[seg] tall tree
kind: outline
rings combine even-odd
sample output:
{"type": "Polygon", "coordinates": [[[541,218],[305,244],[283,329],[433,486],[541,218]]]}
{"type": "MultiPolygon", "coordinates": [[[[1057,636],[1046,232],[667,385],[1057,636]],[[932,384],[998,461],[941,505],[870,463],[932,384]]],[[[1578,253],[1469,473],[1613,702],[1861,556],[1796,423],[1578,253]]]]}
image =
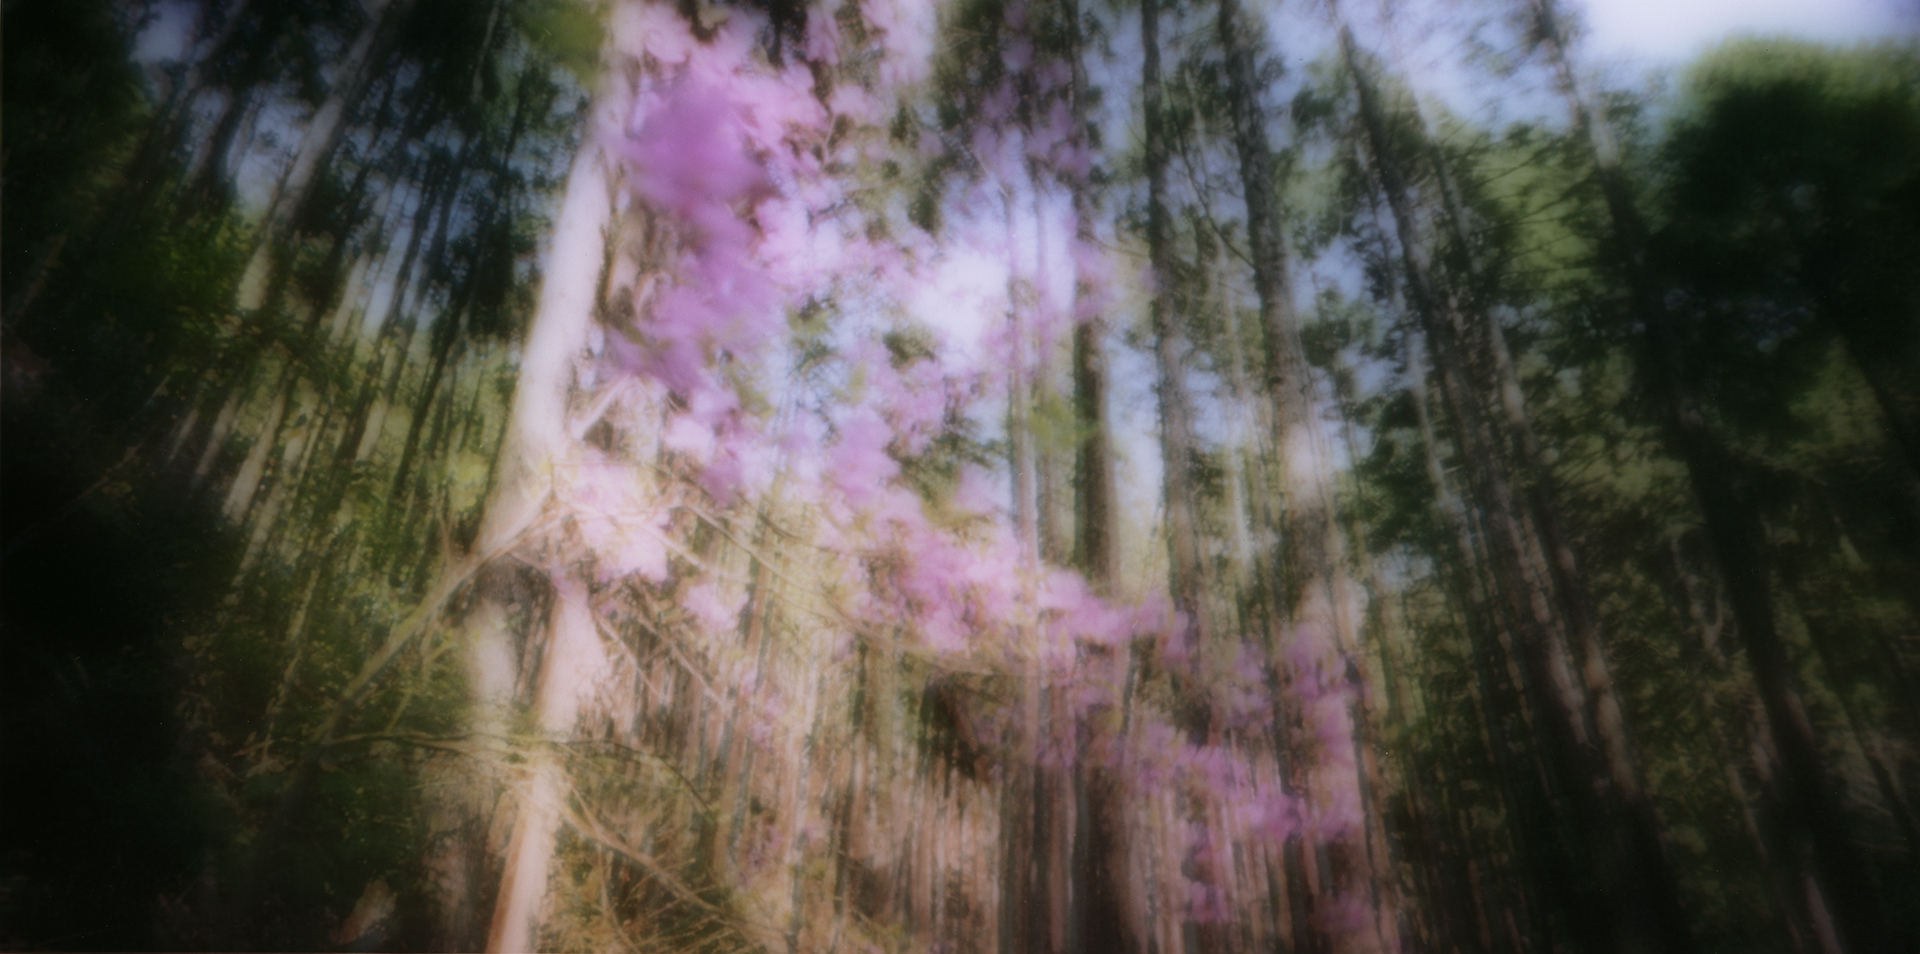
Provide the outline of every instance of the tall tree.
{"type": "MultiPolygon", "coordinates": [[[[1585,834],[1596,876],[1608,899],[1606,948],[1624,951],[1690,950],[1689,930],[1651,806],[1625,738],[1626,730],[1568,544],[1545,530],[1558,520],[1550,499],[1537,493],[1531,512],[1505,467],[1498,432],[1478,401],[1486,386],[1474,380],[1458,317],[1450,312],[1416,228],[1406,176],[1390,136],[1378,93],[1360,61],[1350,29],[1341,27],[1342,55],[1360,104],[1361,121],[1381,185],[1394,220],[1412,304],[1433,355],[1444,395],[1476,477],[1476,499],[1486,516],[1498,570],[1516,621],[1528,630],[1522,640],[1536,686],[1552,694],[1535,706],[1554,734],[1548,743],[1563,769],[1563,792],[1574,804],[1576,824],[1585,834]]],[[[1524,411],[1508,406],[1506,411],[1524,423],[1524,411]]]]}
{"type": "Polygon", "coordinates": [[[1817,877],[1805,886],[1815,923],[1831,916],[1835,936],[1824,943],[1845,950],[1882,950],[1887,941],[1875,890],[1843,823],[1844,818],[1779,633],[1764,562],[1762,535],[1756,516],[1737,483],[1722,443],[1711,431],[1700,402],[1688,384],[1688,372],[1663,301],[1648,264],[1647,234],[1622,171],[1619,141],[1607,118],[1595,110],[1579,81],[1568,52],[1569,39],[1557,7],[1549,0],[1530,0],[1530,34],[1546,56],[1573,117],[1576,134],[1585,138],[1608,213],[1613,250],[1626,279],[1644,347],[1643,370],[1660,396],[1671,442],[1685,464],[1727,587],[1737,623],[1782,761],[1781,796],[1793,851],[1809,853],[1817,877]]]}

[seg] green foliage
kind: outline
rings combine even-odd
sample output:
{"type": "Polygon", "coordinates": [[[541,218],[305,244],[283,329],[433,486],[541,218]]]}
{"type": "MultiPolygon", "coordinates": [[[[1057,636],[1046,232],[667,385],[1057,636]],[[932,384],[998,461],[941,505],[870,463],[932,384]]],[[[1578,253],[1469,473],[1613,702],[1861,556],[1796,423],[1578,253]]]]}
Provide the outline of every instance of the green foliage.
{"type": "Polygon", "coordinates": [[[576,0],[524,0],[513,5],[512,16],[539,55],[569,72],[580,85],[589,87],[598,79],[606,10],[604,4],[580,2],[576,0]]]}

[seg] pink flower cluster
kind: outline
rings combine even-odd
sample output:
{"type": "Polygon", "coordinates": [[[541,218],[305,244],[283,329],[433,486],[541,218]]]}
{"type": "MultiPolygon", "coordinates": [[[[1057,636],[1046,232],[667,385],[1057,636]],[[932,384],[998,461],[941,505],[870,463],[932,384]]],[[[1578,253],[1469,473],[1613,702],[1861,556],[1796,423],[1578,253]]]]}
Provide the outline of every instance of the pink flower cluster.
{"type": "MultiPolygon", "coordinates": [[[[963,467],[950,488],[929,492],[906,479],[947,428],[1006,393],[990,373],[957,365],[943,341],[932,357],[898,360],[874,335],[841,331],[831,340],[846,393],[773,426],[748,408],[763,406],[743,386],[781,349],[789,311],[809,302],[837,308],[856,295],[879,310],[912,298],[915,269],[931,258],[929,239],[849,224],[841,170],[873,158],[846,129],[879,123],[888,109],[856,86],[823,91],[806,63],[777,71],[751,65],[752,25],[739,14],[703,42],[664,4],[642,7],[644,54],[674,77],[642,97],[638,120],[616,144],[635,197],[679,233],[678,256],[636,294],[636,324],[607,334],[609,364],[673,399],[658,433],[659,446],[721,507],[767,487],[778,469],[822,523],[813,542],[838,580],[842,653],[859,634],[899,639],[929,657],[1039,675],[1053,700],[1044,739],[1015,699],[981,704],[959,716],[980,743],[996,754],[1064,768],[1083,758],[1120,771],[1134,792],[1174,792],[1189,805],[1213,805],[1256,839],[1276,845],[1291,837],[1352,838],[1363,821],[1352,712],[1356,690],[1322,615],[1289,632],[1279,670],[1251,641],[1227,650],[1193,645],[1187,627],[1160,596],[1133,606],[1102,597],[1077,572],[1045,567],[1017,536],[1004,507],[1006,489],[982,467],[963,467]],[[1118,738],[1122,667],[1109,664],[1141,639],[1159,639],[1165,666],[1205,675],[1217,739],[1198,745],[1144,705],[1134,712],[1134,738],[1118,738]],[[1291,796],[1255,769],[1239,741],[1272,725],[1274,679],[1280,677],[1315,748],[1305,790],[1291,796]]],[[[603,580],[632,576],[659,586],[669,581],[674,500],[613,454],[589,448],[569,491],[603,580]]],[[[1018,125],[1010,82],[986,97],[973,145],[991,174],[1032,183],[1034,169],[1084,179],[1092,162],[1060,92],[1072,79],[1062,64],[1041,62],[1031,42],[1006,44],[1003,65],[1048,91],[1044,114],[1018,125]]],[[[988,358],[1002,375],[1071,320],[1091,321],[1112,306],[1110,261],[1096,245],[1065,242],[1079,290],[1070,316],[1041,290],[1021,338],[988,336],[988,358]]],[[[923,77],[930,15],[916,0],[862,0],[889,83],[923,77]]],[[[1207,876],[1228,855],[1223,833],[1199,825],[1189,841],[1186,917],[1203,924],[1229,918],[1228,898],[1207,876]]],[[[677,602],[702,631],[719,635],[738,628],[744,595],[712,578],[681,581],[677,602]]],[[[803,54],[817,66],[848,56],[835,15],[818,9],[809,14],[803,54]]],[[[766,718],[748,720],[751,741],[767,745],[785,697],[739,673],[733,683],[766,718]]],[[[766,864],[786,848],[772,840],[756,846],[753,864],[766,864]]],[[[1015,3],[1008,26],[1024,29],[1015,3]]]]}

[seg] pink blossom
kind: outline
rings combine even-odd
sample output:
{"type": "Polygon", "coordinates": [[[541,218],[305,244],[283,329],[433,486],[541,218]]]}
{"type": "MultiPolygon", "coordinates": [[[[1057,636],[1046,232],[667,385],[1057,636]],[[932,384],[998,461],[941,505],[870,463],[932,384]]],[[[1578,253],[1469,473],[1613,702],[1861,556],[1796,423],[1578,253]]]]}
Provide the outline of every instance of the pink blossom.
{"type": "Polygon", "coordinates": [[[1047,161],[1055,168],[1069,175],[1075,180],[1085,180],[1091,175],[1093,162],[1093,152],[1085,146],[1069,142],[1063,142],[1053,147],[1046,156],[1047,161]]]}
{"type": "Polygon", "coordinates": [[[679,393],[691,393],[705,386],[708,375],[705,356],[694,342],[686,340],[667,339],[658,342],[644,357],[641,371],[679,393]]]}
{"type": "Polygon", "coordinates": [[[1242,728],[1267,721],[1271,716],[1271,700],[1268,694],[1262,655],[1251,644],[1242,643],[1234,664],[1220,688],[1224,700],[1223,713],[1229,727],[1242,728]]]}
{"type": "Polygon", "coordinates": [[[1173,630],[1179,623],[1179,618],[1163,593],[1153,592],[1135,609],[1133,631],[1139,634],[1163,634],[1173,630]]]}
{"type": "Polygon", "coordinates": [[[1166,666],[1177,671],[1184,670],[1192,660],[1196,648],[1194,635],[1187,623],[1186,615],[1176,614],[1177,621],[1173,630],[1165,635],[1162,644],[1162,658],[1166,666]]]}
{"type": "Polygon", "coordinates": [[[1180,751],[1181,743],[1175,730],[1169,724],[1151,719],[1141,726],[1139,753],[1140,757],[1133,762],[1134,780],[1142,790],[1150,792],[1158,789],[1167,777],[1168,770],[1172,767],[1171,754],[1180,751]]]}
{"type": "Polygon", "coordinates": [[[702,423],[689,414],[675,414],[662,431],[661,442],[667,449],[683,454],[696,463],[705,464],[712,458],[716,445],[712,428],[702,423]]]}
{"type": "Polygon", "coordinates": [[[1331,799],[1320,814],[1319,829],[1323,837],[1333,840],[1342,840],[1357,836],[1364,823],[1364,813],[1358,791],[1350,786],[1343,786],[1335,790],[1331,799]]]}
{"type": "Polygon", "coordinates": [[[1039,608],[1043,610],[1068,611],[1080,609],[1089,596],[1084,578],[1076,572],[1065,570],[1049,570],[1042,582],[1039,597],[1039,608]]]}
{"type": "Polygon", "coordinates": [[[858,86],[847,84],[836,86],[828,101],[828,107],[834,115],[847,116],[861,123],[875,122],[881,115],[881,106],[874,98],[858,86]]]}
{"type": "Polygon", "coordinates": [[[1040,70],[1039,80],[1044,88],[1057,90],[1064,88],[1071,82],[1072,68],[1067,62],[1057,59],[1049,62],[1040,70]]]}
{"type": "Polygon", "coordinates": [[[954,507],[964,513],[983,517],[996,511],[998,505],[998,495],[991,476],[984,468],[970,464],[962,468],[952,500],[954,507]]]}
{"type": "Polygon", "coordinates": [[[688,415],[695,420],[717,428],[733,421],[740,414],[740,399],[736,393],[727,388],[708,388],[691,393],[688,397],[688,415]]]}
{"type": "Polygon", "coordinates": [[[1068,617],[1076,637],[1092,644],[1118,648],[1129,642],[1134,634],[1134,615],[1089,593],[1077,609],[1071,612],[1068,617]]]}
{"type": "Polygon", "coordinates": [[[834,65],[839,61],[842,38],[836,18],[832,11],[824,5],[815,5],[808,11],[804,55],[807,60],[825,65],[834,65]]]}
{"type": "Polygon", "coordinates": [[[870,413],[860,413],[840,425],[841,439],[834,451],[832,461],[833,480],[847,498],[857,502],[873,499],[881,487],[898,475],[899,465],[886,453],[886,445],[891,437],[891,431],[882,420],[870,413]]]}
{"type": "Polygon", "coordinates": [[[942,605],[921,616],[919,629],[928,647],[940,653],[961,653],[967,649],[967,628],[958,618],[951,607],[942,605]]]}
{"type": "Polygon", "coordinates": [[[697,46],[697,42],[690,33],[687,21],[676,13],[672,6],[660,4],[646,4],[631,8],[616,8],[622,11],[631,10],[638,21],[637,26],[643,51],[666,65],[684,64],[697,46]]]}
{"type": "Polygon", "coordinates": [[[656,584],[664,582],[669,576],[668,552],[663,542],[655,533],[643,529],[639,532],[626,534],[615,547],[602,553],[601,569],[607,580],[635,574],[648,582],[656,584]]]}
{"type": "Polygon", "coordinates": [[[636,165],[636,189],[658,208],[676,212],[697,225],[712,227],[726,216],[725,205],[772,190],[763,166],[749,158],[741,148],[738,117],[724,93],[707,85],[683,85],[668,96],[627,145],[628,155],[636,165]]]}
{"type": "Polygon", "coordinates": [[[903,87],[917,82],[926,75],[932,47],[931,27],[934,16],[931,0],[862,0],[861,8],[871,28],[878,32],[886,55],[881,67],[882,82],[889,87],[903,87]]]}
{"type": "Polygon", "coordinates": [[[1353,735],[1353,726],[1345,692],[1332,692],[1307,701],[1305,708],[1305,720],[1308,727],[1330,756],[1336,756],[1343,751],[1350,753],[1353,735]]]}
{"type": "Polygon", "coordinates": [[[1283,843],[1300,830],[1300,813],[1298,801],[1285,794],[1277,785],[1269,785],[1256,800],[1255,830],[1272,844],[1283,843]]]}
{"type": "Polygon", "coordinates": [[[740,456],[730,448],[725,448],[712,462],[701,471],[696,479],[701,489],[722,506],[729,506],[734,503],[746,477],[744,464],[740,456]]]}
{"type": "Polygon", "coordinates": [[[790,63],[778,76],[732,76],[733,102],[740,104],[739,119],[742,130],[750,144],[760,151],[783,160],[791,159],[795,133],[824,132],[829,117],[826,109],[813,94],[814,79],[811,71],[804,63],[790,63]]]}
{"type": "Polygon", "coordinates": [[[713,581],[704,581],[687,589],[681,596],[680,603],[703,628],[712,633],[719,634],[730,632],[738,626],[740,612],[745,602],[745,591],[729,594],[722,592],[722,587],[713,581]]]}
{"type": "Polygon", "coordinates": [[[1031,64],[1034,50],[1031,40],[1023,36],[1016,36],[1007,41],[1001,52],[1002,63],[1009,72],[1017,73],[1025,70],[1031,64]]]}
{"type": "Polygon", "coordinates": [[[1238,777],[1238,763],[1225,747],[1216,745],[1198,746],[1187,745],[1181,749],[1181,758],[1187,768],[1190,781],[1208,794],[1224,793],[1232,790],[1238,777]]]}
{"type": "Polygon", "coordinates": [[[1187,881],[1188,894],[1185,913],[1187,918],[1196,923],[1225,923],[1231,920],[1231,914],[1223,890],[1217,886],[1198,881],[1187,881]]]}

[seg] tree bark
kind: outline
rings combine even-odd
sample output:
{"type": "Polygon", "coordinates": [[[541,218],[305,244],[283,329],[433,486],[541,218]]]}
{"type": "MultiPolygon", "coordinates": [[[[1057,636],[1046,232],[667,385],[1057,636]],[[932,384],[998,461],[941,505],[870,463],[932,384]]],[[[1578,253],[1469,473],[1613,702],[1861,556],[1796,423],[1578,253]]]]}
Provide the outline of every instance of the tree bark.
{"type": "MultiPolygon", "coordinates": [[[[1070,864],[1067,950],[1075,954],[1142,954],[1145,909],[1132,877],[1126,813],[1127,789],[1118,759],[1125,743],[1110,707],[1092,716],[1080,742],[1073,779],[1074,825],[1070,864]]],[[[1110,385],[1104,342],[1107,323],[1087,261],[1096,246],[1094,188],[1085,175],[1074,174],[1069,183],[1075,229],[1072,259],[1075,271],[1072,358],[1075,416],[1080,437],[1076,451],[1074,562],[1102,598],[1118,597],[1120,532],[1108,392],[1110,385]]],[[[1067,0],[1075,145],[1088,147],[1087,82],[1078,0],[1067,0]]],[[[1087,647],[1080,648],[1080,663],[1088,679],[1114,688],[1123,685],[1131,654],[1128,647],[1087,647]]]]}
{"type": "Polygon", "coordinates": [[[1434,283],[1423,240],[1416,232],[1407,186],[1372,80],[1363,68],[1349,29],[1339,32],[1343,56],[1360,103],[1362,125],[1398,235],[1411,302],[1427,339],[1449,411],[1459,431],[1505,597],[1524,626],[1517,634],[1535,685],[1548,691],[1547,705],[1538,708],[1550,737],[1547,745],[1566,776],[1562,790],[1571,797],[1606,904],[1606,938],[1590,940],[1598,948],[1624,952],[1688,951],[1692,944],[1673,880],[1639,789],[1620,786],[1620,751],[1608,743],[1624,731],[1617,718],[1593,708],[1592,689],[1598,677],[1590,654],[1580,661],[1585,681],[1576,676],[1576,659],[1554,584],[1567,568],[1539,537],[1502,462],[1496,432],[1480,404],[1456,317],[1445,312],[1445,298],[1434,283]]]}
{"type": "Polygon", "coordinates": [[[1216,28],[1226,61],[1227,96],[1247,213],[1248,242],[1267,353],[1266,387],[1275,405],[1275,442],[1282,459],[1281,480],[1286,503],[1282,536],[1285,542],[1284,577],[1275,582],[1281,614],[1292,628],[1288,641],[1316,633],[1327,641],[1321,673],[1293,672],[1290,678],[1301,691],[1344,694],[1353,732],[1347,742],[1355,751],[1321,753],[1322,785],[1353,789],[1365,815],[1359,832],[1317,844],[1333,874],[1315,904],[1327,926],[1338,906],[1362,904],[1373,910],[1372,924],[1326,928],[1334,952],[1397,950],[1397,912],[1377,909],[1388,894],[1367,848],[1367,828],[1377,829],[1378,809],[1366,801],[1369,789],[1361,768],[1372,759],[1363,742],[1374,729],[1365,703],[1365,667],[1350,620],[1340,603],[1347,586],[1333,515],[1334,499],[1331,453],[1319,423],[1321,404],[1301,339],[1301,321],[1293,306],[1272,154],[1261,115],[1250,29],[1236,0],[1218,0],[1216,28]]]}
{"type": "Polygon", "coordinates": [[[1781,760],[1783,813],[1794,851],[1805,852],[1817,877],[1809,882],[1809,896],[1817,894],[1832,911],[1835,935],[1848,952],[1890,950],[1883,914],[1867,868],[1845,827],[1843,806],[1828,777],[1815,731],[1800,695],[1794,670],[1779,636],[1757,515],[1740,490],[1732,462],[1709,426],[1703,407],[1689,384],[1683,354],[1670,329],[1671,318],[1648,270],[1645,230],[1619,167],[1619,146],[1607,119],[1592,109],[1574,74],[1558,12],[1552,0],[1527,0],[1536,38],[1542,43],[1572,116],[1576,134],[1585,139],[1608,211],[1614,250],[1625,273],[1644,348],[1643,371],[1662,402],[1670,441],[1687,468],[1690,484],[1701,508],[1781,760]]]}
{"type": "MultiPolygon", "coordinates": [[[[1163,462],[1163,497],[1171,565],[1170,588],[1175,610],[1185,616],[1185,631],[1175,635],[1194,648],[1210,644],[1209,623],[1205,609],[1206,578],[1201,558],[1199,530],[1192,506],[1191,464],[1194,447],[1192,402],[1185,383],[1180,285],[1174,255],[1172,223],[1167,206],[1166,181],[1170,146],[1163,106],[1158,43],[1158,0],[1146,0],[1142,7],[1144,135],[1148,183],[1147,230],[1152,284],[1150,306],[1160,410],[1160,439],[1163,462]]],[[[1191,701],[1182,723],[1196,738],[1204,740],[1210,719],[1203,702],[1191,701]]]]}

